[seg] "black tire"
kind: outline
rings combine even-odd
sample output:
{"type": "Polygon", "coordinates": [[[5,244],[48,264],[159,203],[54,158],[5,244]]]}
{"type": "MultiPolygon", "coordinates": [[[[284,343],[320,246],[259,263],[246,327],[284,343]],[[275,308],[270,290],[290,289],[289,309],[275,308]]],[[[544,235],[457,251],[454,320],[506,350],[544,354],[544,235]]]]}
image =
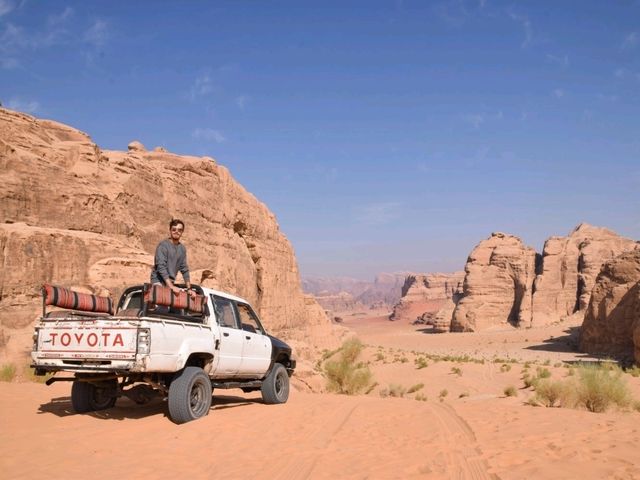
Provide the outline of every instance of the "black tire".
{"type": "Polygon", "coordinates": [[[264,380],[261,388],[262,398],[265,404],[279,404],[284,403],[288,400],[289,392],[289,377],[285,368],[282,364],[276,363],[270,372],[264,380]]]}
{"type": "Polygon", "coordinates": [[[212,388],[210,379],[207,375],[200,367],[188,366],[178,373],[171,383],[169,388],[168,401],[169,414],[172,421],[179,425],[202,417],[208,414],[212,400],[212,388]]]}
{"type": "Polygon", "coordinates": [[[71,395],[72,407],[78,413],[84,413],[112,408],[115,404],[117,396],[117,379],[97,383],[93,383],[76,380],[72,383],[71,395]]]}

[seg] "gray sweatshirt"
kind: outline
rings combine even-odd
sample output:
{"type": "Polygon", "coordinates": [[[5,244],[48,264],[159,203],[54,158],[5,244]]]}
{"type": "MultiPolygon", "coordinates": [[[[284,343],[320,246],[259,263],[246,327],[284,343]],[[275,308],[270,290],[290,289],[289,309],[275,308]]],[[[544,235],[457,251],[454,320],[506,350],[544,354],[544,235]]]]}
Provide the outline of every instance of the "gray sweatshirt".
{"type": "Polygon", "coordinates": [[[180,243],[176,246],[170,239],[165,239],[158,244],[155,254],[155,263],[151,275],[151,283],[161,283],[166,286],[165,280],[168,278],[175,282],[178,271],[180,271],[185,282],[190,282],[190,276],[187,261],[186,247],[180,243]]]}

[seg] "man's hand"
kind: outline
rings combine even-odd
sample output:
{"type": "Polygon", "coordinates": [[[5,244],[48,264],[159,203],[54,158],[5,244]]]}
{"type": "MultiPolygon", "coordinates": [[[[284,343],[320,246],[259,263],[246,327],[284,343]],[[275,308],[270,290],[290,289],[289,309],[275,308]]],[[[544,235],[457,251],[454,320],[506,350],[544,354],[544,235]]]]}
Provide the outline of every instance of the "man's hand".
{"type": "Polygon", "coordinates": [[[179,294],[181,291],[182,290],[174,285],[173,284],[170,288],[173,293],[175,294],[179,294]]]}
{"type": "Polygon", "coordinates": [[[195,299],[196,297],[196,293],[195,291],[190,289],[189,291],[188,291],[191,298],[191,299],[195,299]]]}

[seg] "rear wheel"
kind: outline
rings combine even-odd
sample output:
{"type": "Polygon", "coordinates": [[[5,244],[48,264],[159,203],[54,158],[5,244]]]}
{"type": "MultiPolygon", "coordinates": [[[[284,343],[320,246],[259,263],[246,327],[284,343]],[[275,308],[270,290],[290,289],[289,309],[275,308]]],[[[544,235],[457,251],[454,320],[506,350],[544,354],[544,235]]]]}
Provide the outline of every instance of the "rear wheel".
{"type": "Polygon", "coordinates": [[[285,368],[282,364],[276,363],[271,371],[264,380],[262,386],[261,390],[263,401],[267,404],[277,404],[284,403],[288,400],[289,392],[289,377],[285,368]]]}
{"type": "Polygon", "coordinates": [[[188,422],[202,417],[208,414],[212,400],[212,388],[210,379],[207,375],[200,367],[188,366],[181,371],[171,383],[169,388],[168,401],[169,413],[170,417],[175,423],[180,424],[188,422]]]}
{"type": "Polygon", "coordinates": [[[72,384],[71,396],[72,406],[77,413],[85,413],[93,411],[108,409],[114,406],[117,398],[117,380],[113,380],[103,381],[94,383],[76,380],[72,384]]]}

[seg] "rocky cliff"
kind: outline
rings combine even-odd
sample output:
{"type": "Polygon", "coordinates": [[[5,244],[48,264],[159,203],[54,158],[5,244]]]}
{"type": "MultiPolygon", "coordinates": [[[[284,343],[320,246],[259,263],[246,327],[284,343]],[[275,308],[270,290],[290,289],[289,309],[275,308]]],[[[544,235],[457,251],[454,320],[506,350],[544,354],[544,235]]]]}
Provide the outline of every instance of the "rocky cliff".
{"type": "Polygon", "coordinates": [[[14,338],[21,345],[11,351],[26,351],[31,347],[18,330],[31,324],[40,310],[39,285],[48,282],[117,296],[126,285],[148,281],[153,252],[157,243],[168,235],[168,222],[172,217],[182,219],[186,226],[183,241],[187,246],[193,281],[225,290],[247,298],[255,305],[267,327],[294,337],[310,327],[329,327],[329,321],[314,301],[303,297],[294,251],[268,208],[233,179],[228,170],[210,158],[175,155],[161,148],[147,152],[139,142],[132,143],[126,152],[101,150],[86,134],[62,124],[0,108],[0,177],[3,188],[0,192],[0,244],[2,252],[0,274],[0,335],[6,345],[14,338]]]}
{"type": "Polygon", "coordinates": [[[549,324],[581,310],[583,313],[589,304],[590,296],[597,276],[603,264],[620,254],[635,247],[635,241],[620,236],[605,228],[595,227],[584,223],[579,225],[566,237],[551,237],[545,242],[542,261],[542,271],[535,281],[535,293],[533,299],[533,325],[538,326],[549,324]]]}
{"type": "Polygon", "coordinates": [[[449,299],[462,290],[462,285],[465,273],[461,271],[449,274],[438,273],[428,274],[412,274],[407,276],[401,291],[402,295],[401,299],[395,305],[389,320],[414,320],[426,313],[436,313],[445,303],[449,299]]]}
{"type": "Polygon", "coordinates": [[[531,326],[532,289],[535,276],[536,253],[534,249],[524,245],[518,237],[502,233],[493,233],[490,238],[479,243],[470,254],[465,267],[466,274],[463,285],[463,295],[454,309],[451,327],[451,331],[478,331],[497,326],[531,326]]]}
{"type": "Polygon", "coordinates": [[[580,333],[579,348],[584,352],[631,358],[635,357],[635,361],[640,363],[640,244],[635,249],[621,254],[603,265],[602,269],[595,282],[580,333]]]}

